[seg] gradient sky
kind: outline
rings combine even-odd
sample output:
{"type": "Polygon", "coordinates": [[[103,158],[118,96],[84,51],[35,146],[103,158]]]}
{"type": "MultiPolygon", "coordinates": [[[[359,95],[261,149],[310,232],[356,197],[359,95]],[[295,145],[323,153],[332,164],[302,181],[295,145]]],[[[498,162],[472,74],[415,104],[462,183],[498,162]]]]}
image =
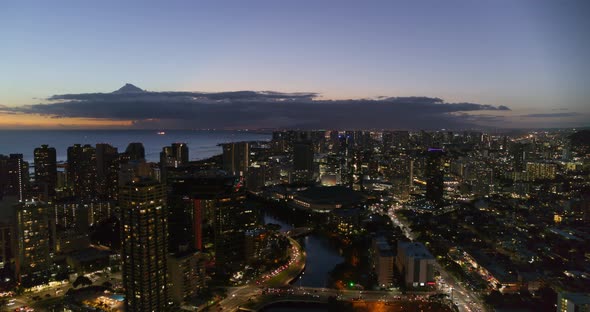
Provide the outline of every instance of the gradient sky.
{"type": "MultiPolygon", "coordinates": [[[[162,1],[158,3],[125,1],[12,1],[0,3],[0,105],[11,107],[42,103],[51,95],[115,91],[127,81],[149,91],[193,91],[270,90],[282,92],[317,92],[322,100],[420,96],[441,98],[450,103],[467,102],[511,107],[509,112],[481,112],[499,118],[485,125],[506,127],[569,126],[587,126],[590,114],[590,60],[590,1],[525,0],[473,1],[241,1],[162,1]]],[[[94,118],[57,118],[22,112],[0,113],[0,128],[39,127],[91,127],[132,125],[132,120],[94,118]]]]}

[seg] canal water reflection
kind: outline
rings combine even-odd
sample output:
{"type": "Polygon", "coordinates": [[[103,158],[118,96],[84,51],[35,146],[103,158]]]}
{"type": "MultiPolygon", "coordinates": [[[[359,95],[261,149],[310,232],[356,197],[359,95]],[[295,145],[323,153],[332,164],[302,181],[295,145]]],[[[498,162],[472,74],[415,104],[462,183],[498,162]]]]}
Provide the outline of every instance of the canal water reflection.
{"type": "MultiPolygon", "coordinates": [[[[344,258],[340,256],[337,248],[326,238],[316,234],[312,234],[299,239],[298,240],[304,248],[306,252],[306,267],[305,272],[299,277],[301,278],[292,284],[295,286],[318,287],[325,287],[329,285],[329,274],[337,264],[344,262],[344,258]]],[[[291,230],[292,226],[282,221],[271,215],[265,214],[264,218],[265,224],[271,223],[280,225],[282,231],[291,230]]]]}

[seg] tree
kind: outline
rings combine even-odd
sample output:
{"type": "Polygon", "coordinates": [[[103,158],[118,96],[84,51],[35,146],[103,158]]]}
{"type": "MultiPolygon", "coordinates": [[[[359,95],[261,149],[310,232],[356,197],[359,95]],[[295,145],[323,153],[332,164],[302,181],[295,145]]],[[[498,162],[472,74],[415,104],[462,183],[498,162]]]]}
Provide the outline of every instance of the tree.
{"type": "Polygon", "coordinates": [[[92,285],[92,281],[87,277],[83,275],[79,275],[73,283],[73,287],[76,288],[81,285],[84,286],[88,286],[92,285]]]}
{"type": "Polygon", "coordinates": [[[554,307],[557,302],[557,293],[551,288],[547,286],[546,286],[539,288],[536,293],[540,298],[539,299],[541,305],[545,308],[550,308],[554,307]]]}
{"type": "Polygon", "coordinates": [[[281,227],[279,224],[269,223],[265,225],[266,229],[270,231],[274,231],[276,232],[280,231],[281,227]]]}

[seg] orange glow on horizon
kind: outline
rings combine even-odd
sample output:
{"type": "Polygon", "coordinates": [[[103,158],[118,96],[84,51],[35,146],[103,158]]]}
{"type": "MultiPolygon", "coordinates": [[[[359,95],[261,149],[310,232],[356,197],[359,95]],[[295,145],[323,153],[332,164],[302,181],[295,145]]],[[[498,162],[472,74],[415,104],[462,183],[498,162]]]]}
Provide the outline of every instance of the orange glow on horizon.
{"type": "Polygon", "coordinates": [[[90,128],[88,127],[99,128],[128,127],[132,125],[132,121],[128,120],[112,120],[104,119],[82,118],[53,118],[45,116],[22,114],[6,114],[0,113],[0,129],[23,129],[46,128],[50,129],[55,128],[90,128]]]}

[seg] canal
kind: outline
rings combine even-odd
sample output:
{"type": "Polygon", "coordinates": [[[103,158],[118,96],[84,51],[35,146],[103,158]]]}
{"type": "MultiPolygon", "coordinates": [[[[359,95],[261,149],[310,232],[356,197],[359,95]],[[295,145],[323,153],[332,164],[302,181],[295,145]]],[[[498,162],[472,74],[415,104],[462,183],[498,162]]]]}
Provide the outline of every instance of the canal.
{"type": "MultiPolygon", "coordinates": [[[[306,252],[306,267],[304,272],[294,284],[295,286],[314,287],[328,287],[330,279],[330,273],[337,264],[341,263],[345,260],[340,254],[337,247],[327,238],[317,234],[312,234],[298,239],[306,252]]],[[[266,224],[271,223],[280,225],[282,231],[291,230],[293,226],[269,214],[265,214],[264,220],[266,224]]]]}

